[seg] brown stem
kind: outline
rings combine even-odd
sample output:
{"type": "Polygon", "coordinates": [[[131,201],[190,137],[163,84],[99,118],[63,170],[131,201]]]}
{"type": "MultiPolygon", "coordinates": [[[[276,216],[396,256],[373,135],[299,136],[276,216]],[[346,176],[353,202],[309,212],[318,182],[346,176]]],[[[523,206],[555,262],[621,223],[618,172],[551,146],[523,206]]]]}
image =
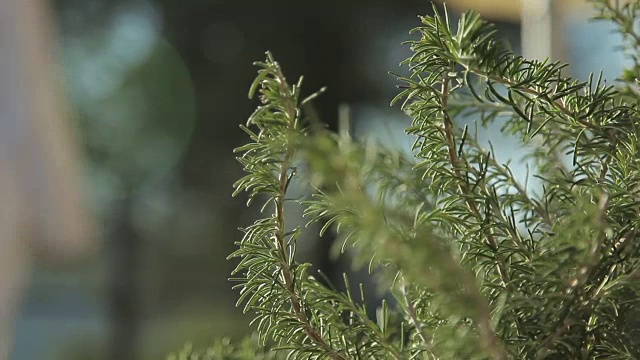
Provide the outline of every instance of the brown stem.
{"type": "MultiPolygon", "coordinates": [[[[302,325],[307,336],[312,342],[326,351],[331,359],[338,360],[347,360],[349,356],[343,351],[339,350],[335,350],[326,342],[318,331],[311,323],[304,311],[300,295],[297,292],[294,281],[294,276],[290,267],[290,259],[287,253],[287,245],[285,237],[285,228],[284,201],[289,178],[288,173],[293,155],[293,148],[289,147],[280,165],[280,169],[278,178],[279,182],[279,193],[275,200],[277,228],[275,232],[276,248],[279,256],[280,276],[289,295],[291,307],[295,316],[302,325]]],[[[298,110],[295,106],[292,99],[288,100],[286,108],[286,114],[290,121],[290,126],[293,130],[297,125],[298,110]]],[[[280,87],[281,93],[287,97],[291,97],[291,92],[279,67],[277,67],[276,78],[280,87]]]]}
{"type": "MultiPolygon", "coordinates": [[[[449,77],[445,76],[442,83],[441,92],[441,103],[443,111],[445,137],[447,142],[449,156],[455,175],[459,180],[458,188],[462,195],[470,193],[468,185],[464,180],[457,166],[459,161],[456,150],[455,138],[453,132],[453,124],[447,111],[449,92],[449,77]]],[[[491,352],[495,359],[502,359],[506,358],[506,354],[499,341],[496,333],[487,314],[479,325],[480,334],[484,339],[486,348],[491,352]]],[[[503,259],[496,254],[497,269],[501,280],[506,288],[510,288],[510,280],[506,265],[503,259]]],[[[479,222],[483,221],[482,216],[477,206],[474,202],[467,198],[466,201],[467,206],[479,222]]],[[[495,252],[498,248],[498,244],[495,238],[491,232],[488,230],[485,234],[490,245],[495,252]]]]}
{"type": "MultiPolygon", "coordinates": [[[[461,194],[468,194],[470,191],[467,184],[464,180],[458,168],[459,161],[456,148],[455,138],[453,132],[453,124],[446,110],[448,105],[449,81],[449,77],[445,76],[442,83],[441,92],[441,102],[443,110],[444,125],[444,129],[450,161],[452,165],[456,177],[460,180],[458,186],[459,190],[461,194]]],[[[506,265],[501,259],[497,259],[498,265],[498,272],[505,288],[510,282],[506,265]]],[[[482,216],[476,204],[469,199],[465,199],[467,206],[479,222],[483,221],[482,216]]],[[[486,234],[488,242],[494,252],[498,250],[498,243],[491,232],[487,230],[486,234]]]]}
{"type": "Polygon", "coordinates": [[[579,269],[578,274],[571,282],[566,292],[572,294],[571,299],[566,303],[561,312],[560,319],[556,324],[555,331],[542,341],[537,352],[537,358],[541,359],[545,357],[557,340],[576,322],[570,317],[574,312],[574,306],[579,300],[584,290],[584,285],[590,282],[597,272],[596,270],[601,263],[599,261],[606,238],[605,225],[605,217],[609,202],[609,197],[606,193],[600,196],[598,207],[598,214],[596,221],[601,228],[598,236],[596,245],[592,251],[591,256],[587,264],[579,269]]]}
{"type": "Polygon", "coordinates": [[[414,304],[409,298],[406,289],[406,283],[402,279],[401,291],[403,298],[407,305],[407,311],[410,318],[411,322],[417,331],[418,335],[426,347],[431,348],[431,337],[426,333],[423,325],[417,317],[417,312],[414,304]]]}

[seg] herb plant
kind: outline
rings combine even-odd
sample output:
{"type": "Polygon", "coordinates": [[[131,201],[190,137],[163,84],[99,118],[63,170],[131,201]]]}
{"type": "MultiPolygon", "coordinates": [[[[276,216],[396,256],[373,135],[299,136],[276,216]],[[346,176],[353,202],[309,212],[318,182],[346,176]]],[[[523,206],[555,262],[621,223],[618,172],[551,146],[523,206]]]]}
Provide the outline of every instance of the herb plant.
{"type": "MultiPolygon", "coordinates": [[[[265,216],[243,230],[244,234],[231,258],[240,260],[234,274],[245,312],[255,314],[256,339],[237,351],[230,345],[198,355],[197,359],[256,358],[256,347],[268,347],[271,358],[312,359],[626,359],[640,358],[640,313],[639,170],[638,93],[640,35],[635,30],[640,4],[592,0],[598,18],[613,22],[625,40],[623,50],[633,63],[614,84],[607,84],[601,75],[592,75],[586,82],[565,77],[566,63],[528,60],[510,51],[496,39],[494,27],[471,10],[462,15],[457,25],[451,24],[446,12],[420,18],[422,25],[412,31],[418,38],[408,42],[414,54],[404,62],[411,75],[398,77],[400,92],[394,100],[412,120],[406,132],[414,137],[412,157],[369,141],[357,141],[344,134],[335,134],[306,119],[302,110],[314,96],[301,97],[302,79],[292,86],[286,79],[279,65],[268,52],[248,95],[258,94],[261,104],[242,128],[252,141],[236,150],[246,175],[236,182],[234,195],[248,193],[249,203],[259,202],[265,216]],[[367,312],[363,291],[344,278],[347,291],[340,291],[296,258],[296,241],[305,229],[290,226],[286,202],[302,202],[307,221],[323,223],[322,232],[331,228],[341,237],[337,246],[353,249],[356,263],[374,269],[395,300],[381,302],[375,314],[367,312]],[[516,136],[535,165],[530,176],[541,184],[535,188],[515,177],[509,165],[498,161],[492,148],[479,140],[474,127],[500,123],[501,136],[516,136]],[[288,191],[292,183],[312,184],[312,198],[290,198],[288,191]],[[471,125],[461,126],[462,119],[472,119],[471,125]]],[[[188,350],[175,358],[194,356],[188,350]]]]}

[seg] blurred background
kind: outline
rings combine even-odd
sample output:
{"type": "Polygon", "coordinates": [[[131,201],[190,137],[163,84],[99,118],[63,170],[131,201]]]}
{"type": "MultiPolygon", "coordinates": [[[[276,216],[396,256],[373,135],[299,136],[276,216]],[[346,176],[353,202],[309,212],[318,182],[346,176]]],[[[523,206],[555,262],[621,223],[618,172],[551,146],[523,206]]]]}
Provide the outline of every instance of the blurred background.
{"type": "MultiPolygon", "coordinates": [[[[80,150],[78,163],[81,185],[77,189],[91,206],[101,249],[70,265],[36,260],[29,272],[13,331],[14,346],[9,360],[132,360],[161,359],[188,341],[204,347],[220,336],[240,337],[250,332],[249,319],[234,307],[237,296],[227,279],[235,263],[225,260],[241,235],[237,228],[251,223],[257,212],[246,208],[243,196],[231,198],[232,184],[242,173],[231,151],[247,140],[237,126],[245,121],[256,104],[245,96],[256,71],[251,62],[264,59],[264,50],[271,50],[292,82],[304,74],[307,94],[327,85],[328,91],[315,102],[321,119],[336,129],[339,104],[349,104],[357,136],[391,137],[401,145],[405,140],[401,135],[407,119],[388,103],[396,93],[395,79],[386,72],[402,72],[398,65],[410,52],[401,42],[409,38],[408,31],[419,24],[417,16],[431,13],[429,0],[328,0],[313,3],[290,0],[250,1],[198,0],[43,0],[50,11],[55,69],[52,74],[61,83],[68,110],[65,120],[72,128],[80,150]]],[[[620,40],[606,24],[588,22],[590,7],[582,0],[542,1],[451,0],[446,3],[453,17],[471,7],[498,24],[499,34],[527,56],[558,59],[572,63],[571,74],[585,80],[590,71],[604,70],[605,76],[614,80],[625,60],[611,53],[620,40]]],[[[311,238],[301,247],[302,255],[331,275],[339,274],[349,266],[329,258],[330,238],[311,238]]],[[[495,143],[498,149],[510,149],[509,140],[495,143]]]]}

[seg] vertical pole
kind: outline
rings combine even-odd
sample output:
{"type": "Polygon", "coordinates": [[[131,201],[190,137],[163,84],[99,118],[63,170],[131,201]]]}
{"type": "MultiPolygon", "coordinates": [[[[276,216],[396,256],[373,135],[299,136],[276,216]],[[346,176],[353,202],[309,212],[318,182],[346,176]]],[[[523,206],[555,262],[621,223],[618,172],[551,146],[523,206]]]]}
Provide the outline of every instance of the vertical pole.
{"type": "Polygon", "coordinates": [[[338,130],[341,136],[345,138],[352,138],[354,135],[353,127],[354,125],[352,121],[351,114],[351,108],[348,103],[343,103],[339,105],[338,114],[338,130]]]}
{"type": "Polygon", "coordinates": [[[557,19],[554,8],[554,0],[522,0],[521,19],[521,31],[522,53],[525,58],[530,59],[542,60],[554,57],[557,46],[553,41],[560,38],[560,34],[553,35],[554,28],[558,26],[557,19]]]}

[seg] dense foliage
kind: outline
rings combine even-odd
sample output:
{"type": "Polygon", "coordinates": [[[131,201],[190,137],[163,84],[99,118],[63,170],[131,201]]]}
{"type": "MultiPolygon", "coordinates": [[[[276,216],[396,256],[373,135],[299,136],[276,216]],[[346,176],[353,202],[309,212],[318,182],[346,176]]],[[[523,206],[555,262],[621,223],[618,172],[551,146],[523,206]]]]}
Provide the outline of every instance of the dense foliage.
{"type": "MultiPolygon", "coordinates": [[[[464,13],[455,27],[445,12],[423,17],[416,39],[408,42],[414,54],[404,62],[411,75],[398,77],[401,91],[394,100],[413,121],[406,131],[414,137],[413,158],[370,141],[355,141],[346,134],[333,134],[303,116],[302,109],[315,95],[301,99],[301,82],[290,86],[277,62],[268,54],[248,95],[258,92],[262,104],[242,127],[252,141],[236,150],[247,175],[235,183],[236,193],[247,192],[251,201],[261,202],[265,217],[248,226],[231,257],[240,261],[234,272],[245,311],[254,314],[258,343],[271,348],[273,357],[348,359],[558,359],[577,358],[628,359],[640,357],[640,281],[640,246],[636,238],[640,228],[638,98],[640,36],[634,28],[640,5],[594,0],[597,17],[615,23],[626,40],[624,50],[633,64],[613,86],[596,74],[584,82],[563,76],[564,63],[523,59],[496,40],[494,28],[473,12],[464,13]],[[356,262],[375,270],[395,301],[383,301],[375,315],[367,312],[361,284],[359,292],[345,277],[346,292],[339,291],[296,259],[296,240],[305,229],[288,225],[297,214],[287,213],[286,202],[302,202],[308,221],[324,224],[322,231],[332,228],[342,237],[338,246],[353,248],[356,262]],[[474,126],[460,126],[462,119],[474,119],[476,127],[499,123],[503,132],[495,136],[516,136],[536,165],[531,172],[541,185],[534,187],[516,178],[509,166],[496,160],[495,151],[478,139],[474,126]],[[290,198],[288,193],[291,183],[312,184],[312,198],[290,198]]],[[[210,350],[210,358],[254,358],[254,352],[238,352],[230,344],[225,352],[210,350]]]]}

